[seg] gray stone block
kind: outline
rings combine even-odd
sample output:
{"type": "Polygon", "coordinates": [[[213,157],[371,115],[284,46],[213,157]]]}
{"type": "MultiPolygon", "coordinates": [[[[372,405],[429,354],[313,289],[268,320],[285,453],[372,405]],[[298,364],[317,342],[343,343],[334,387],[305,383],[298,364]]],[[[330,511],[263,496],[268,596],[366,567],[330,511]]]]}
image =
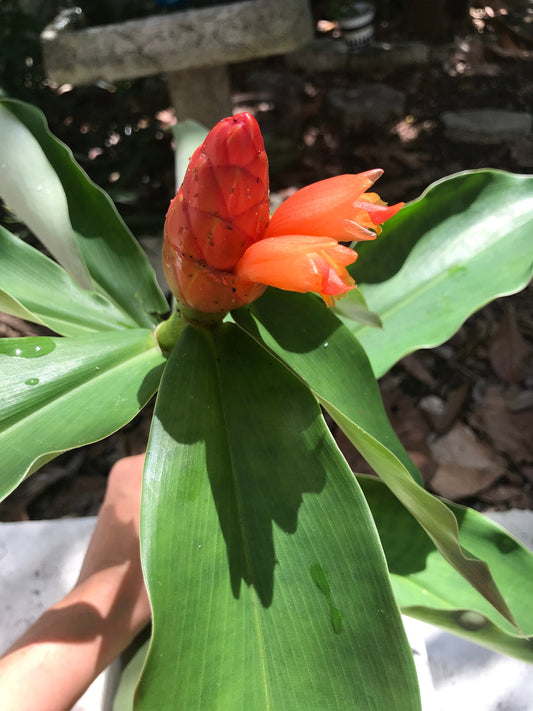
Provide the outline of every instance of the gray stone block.
{"type": "Polygon", "coordinates": [[[526,137],[532,132],[533,118],[530,113],[488,108],[482,109],[465,110],[454,112],[445,112],[441,115],[446,137],[453,141],[480,144],[497,144],[503,142],[511,142],[526,137]]]}
{"type": "MultiPolygon", "coordinates": [[[[312,27],[307,0],[247,0],[247,1],[159,15],[75,31],[58,31],[54,24],[49,26],[40,35],[47,75],[56,83],[87,84],[103,79],[110,82],[162,73],[169,73],[190,68],[221,65],[290,51],[310,40],[312,27]]],[[[191,73],[190,81],[196,81],[191,73]]]]}
{"type": "Polygon", "coordinates": [[[347,129],[357,129],[367,126],[381,126],[392,120],[398,119],[403,116],[405,111],[406,97],[404,93],[383,84],[370,84],[359,88],[340,88],[330,90],[327,95],[327,103],[331,111],[340,114],[342,122],[347,129]]]}
{"type": "Polygon", "coordinates": [[[350,50],[346,43],[340,39],[326,38],[317,38],[308,44],[288,54],[286,62],[291,66],[311,72],[320,72],[349,70],[354,72],[405,66],[426,65],[431,59],[431,54],[429,46],[421,42],[413,42],[375,43],[355,51],[350,50]]]}

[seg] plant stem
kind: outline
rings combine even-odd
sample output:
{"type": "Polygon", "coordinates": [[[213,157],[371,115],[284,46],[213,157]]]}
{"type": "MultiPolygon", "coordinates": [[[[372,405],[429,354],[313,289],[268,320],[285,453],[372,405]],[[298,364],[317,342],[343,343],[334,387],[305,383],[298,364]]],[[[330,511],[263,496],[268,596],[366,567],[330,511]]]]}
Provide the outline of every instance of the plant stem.
{"type": "Polygon", "coordinates": [[[182,332],[187,324],[187,321],[181,316],[180,311],[176,310],[167,320],[160,323],[155,330],[155,337],[163,353],[170,353],[177,343],[182,332]]]}
{"type": "Polygon", "coordinates": [[[167,320],[160,323],[155,330],[155,337],[162,351],[166,354],[170,353],[179,340],[180,336],[187,324],[191,324],[197,326],[211,328],[218,326],[222,321],[226,314],[225,313],[219,314],[205,313],[185,306],[180,304],[177,309],[167,320]]]}

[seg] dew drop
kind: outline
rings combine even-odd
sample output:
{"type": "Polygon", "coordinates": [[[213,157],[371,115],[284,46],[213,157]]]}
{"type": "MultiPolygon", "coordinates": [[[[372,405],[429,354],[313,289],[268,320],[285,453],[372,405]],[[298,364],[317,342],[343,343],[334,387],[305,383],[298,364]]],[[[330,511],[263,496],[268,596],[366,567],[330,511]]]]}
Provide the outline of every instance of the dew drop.
{"type": "Polygon", "coordinates": [[[25,381],[25,384],[30,386],[38,384],[40,382],[38,378],[32,377],[34,378],[29,378],[29,379],[25,381]]]}
{"type": "Polygon", "coordinates": [[[323,346],[325,347],[323,348],[327,348],[329,344],[327,343],[329,342],[324,342],[323,346]]]}
{"type": "Polygon", "coordinates": [[[488,620],[481,614],[471,610],[461,610],[456,613],[456,620],[458,624],[466,630],[474,632],[479,630],[486,626],[488,620]]]}
{"type": "Polygon", "coordinates": [[[24,358],[35,358],[44,356],[50,353],[55,349],[56,345],[53,339],[48,337],[26,337],[28,338],[4,339],[0,339],[0,355],[6,355],[11,357],[24,358]]]}
{"type": "Polygon", "coordinates": [[[310,569],[310,574],[313,581],[317,587],[324,596],[328,606],[330,615],[330,622],[335,634],[340,634],[343,630],[343,612],[335,606],[330,586],[330,582],[327,572],[318,564],[313,564],[310,569]]]}

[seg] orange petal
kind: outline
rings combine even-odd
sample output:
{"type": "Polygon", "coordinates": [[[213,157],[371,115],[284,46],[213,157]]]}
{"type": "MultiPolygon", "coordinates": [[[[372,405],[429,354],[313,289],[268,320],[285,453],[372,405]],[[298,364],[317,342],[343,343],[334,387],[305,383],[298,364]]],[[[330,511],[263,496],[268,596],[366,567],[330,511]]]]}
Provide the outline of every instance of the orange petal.
{"type": "Polygon", "coordinates": [[[365,192],[382,174],[383,170],[375,169],[355,175],[343,175],[323,180],[301,189],[292,195],[277,209],[272,217],[265,233],[265,237],[272,237],[289,234],[300,234],[320,236],[326,235],[340,241],[372,239],[376,234],[363,228],[374,223],[364,224],[365,212],[361,207],[354,207],[354,202],[363,196],[365,192]]]}
{"type": "Polygon", "coordinates": [[[367,213],[373,225],[377,226],[383,223],[392,217],[403,207],[405,203],[401,202],[391,206],[387,206],[377,195],[368,193],[362,196],[362,199],[354,202],[354,208],[359,208],[367,213]],[[370,198],[377,198],[370,201],[368,199],[370,198]]]}
{"type": "Polygon", "coordinates": [[[344,267],[356,260],[357,254],[350,249],[339,244],[332,238],[309,235],[283,235],[285,236],[264,239],[250,246],[236,266],[235,273],[239,278],[291,291],[304,292],[312,291],[320,294],[331,304],[331,296],[339,296],[354,287],[354,281],[344,267]]]}

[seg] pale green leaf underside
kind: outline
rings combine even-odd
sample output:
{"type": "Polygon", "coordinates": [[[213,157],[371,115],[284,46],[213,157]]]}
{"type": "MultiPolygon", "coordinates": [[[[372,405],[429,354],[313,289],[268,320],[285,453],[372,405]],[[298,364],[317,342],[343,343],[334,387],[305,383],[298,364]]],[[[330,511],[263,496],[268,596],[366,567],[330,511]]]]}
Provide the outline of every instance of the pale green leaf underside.
{"type": "Polygon", "coordinates": [[[106,332],[66,339],[45,337],[0,339],[0,448],[2,455],[0,466],[0,494],[2,498],[15,488],[25,476],[64,451],[102,439],[126,424],[146,403],[156,390],[164,361],[150,331],[143,329],[130,329],[123,331],[106,332]]]}
{"type": "Polygon", "coordinates": [[[382,328],[382,323],[378,314],[369,310],[362,292],[359,288],[355,288],[343,295],[336,303],[332,311],[339,316],[347,318],[351,321],[375,328],[382,328]]]}
{"type": "MultiPolygon", "coordinates": [[[[157,322],[153,314],[165,313],[169,308],[157,284],[154,272],[146,256],[127,228],[107,194],[93,183],[74,160],[71,151],[49,132],[43,114],[36,108],[18,101],[2,100],[3,109],[14,116],[39,144],[48,164],[48,179],[53,182],[59,180],[67,200],[69,217],[79,249],[92,278],[109,299],[140,326],[151,327],[157,322]]],[[[29,171],[28,165],[24,164],[20,171],[29,171]]],[[[43,177],[42,185],[45,190],[47,186],[43,177]]],[[[37,230],[37,238],[41,236],[37,230]]]]}
{"type": "Polygon", "coordinates": [[[143,563],[153,608],[152,644],[138,692],[136,710],[285,711],[408,710],[420,708],[411,655],[391,593],[380,549],[364,498],[324,424],[316,401],[305,387],[232,323],[211,332],[187,328],[170,357],[160,388],[146,463],[141,524],[143,563]]]}
{"type": "Polygon", "coordinates": [[[49,251],[59,261],[74,280],[81,286],[88,289],[92,288],[92,281],[78,244],[70,221],[66,195],[61,182],[48,161],[38,141],[31,132],[9,109],[9,103],[0,102],[0,195],[9,207],[40,239],[49,251]]]}
{"type": "Polygon", "coordinates": [[[383,323],[383,331],[346,320],[347,324],[360,341],[370,358],[375,375],[379,377],[404,355],[417,349],[436,346],[451,337],[470,315],[495,298],[513,293],[525,287],[531,278],[533,262],[532,242],[533,226],[533,177],[488,170],[461,173],[444,179],[434,184],[417,200],[403,208],[386,226],[376,241],[357,244],[359,259],[350,270],[355,277],[371,311],[378,313],[383,323]]]}
{"type": "Polygon", "coordinates": [[[80,288],[59,265],[0,226],[0,310],[5,312],[46,326],[61,335],[72,336],[95,331],[108,330],[135,326],[135,322],[112,304],[101,294],[80,288]]]}
{"type": "Polygon", "coordinates": [[[530,603],[533,580],[533,554],[500,527],[476,511],[448,503],[458,520],[460,541],[469,551],[486,561],[523,634],[503,619],[445,560],[415,520],[378,479],[358,477],[372,512],[384,548],[396,598],[404,613],[443,627],[474,642],[533,663],[533,608],[530,603]]]}
{"type": "Polygon", "coordinates": [[[190,159],[195,151],[204,141],[208,133],[208,129],[198,122],[191,119],[186,119],[177,123],[172,129],[176,148],[175,156],[176,178],[176,189],[180,186],[183,181],[190,159]]]}

